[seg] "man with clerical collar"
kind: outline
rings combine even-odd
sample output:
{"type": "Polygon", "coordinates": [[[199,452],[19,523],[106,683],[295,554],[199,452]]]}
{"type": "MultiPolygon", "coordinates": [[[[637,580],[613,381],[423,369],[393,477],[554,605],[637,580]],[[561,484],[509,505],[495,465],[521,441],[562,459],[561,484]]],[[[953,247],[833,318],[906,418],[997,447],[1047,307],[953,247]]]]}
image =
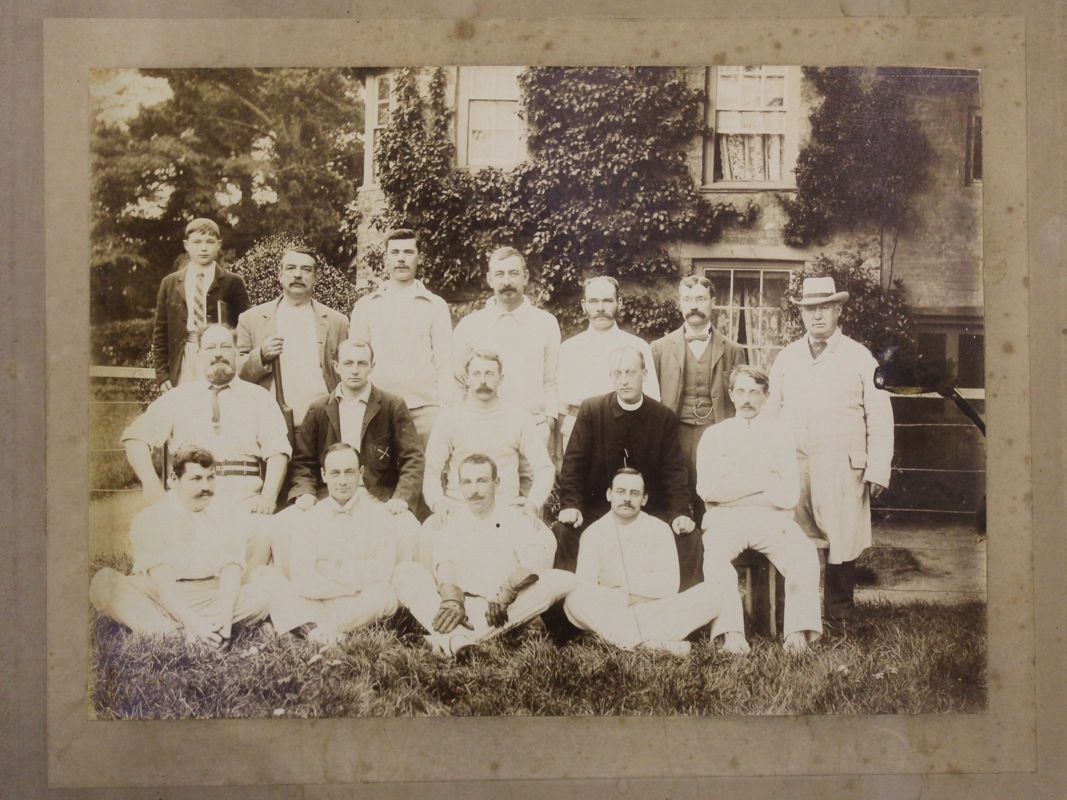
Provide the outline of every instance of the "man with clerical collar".
{"type": "Polygon", "coordinates": [[[492,458],[476,452],[463,459],[457,470],[465,505],[451,514],[447,523],[434,539],[430,570],[418,563],[401,563],[395,570],[394,581],[401,604],[408,608],[419,623],[428,631],[427,640],[435,652],[449,656],[529,621],[566,596],[574,584],[574,575],[552,568],[555,540],[543,522],[515,507],[497,502],[498,472],[492,458]]]}
{"type": "Polygon", "coordinates": [[[877,362],[867,348],[839,331],[838,322],[849,293],[837,291],[832,277],[816,277],[803,280],[802,297],[791,301],[800,307],[806,335],[780,350],[770,372],[770,394],[765,412],[777,413],[794,434],[800,477],[800,496],[795,519],[810,537],[827,539],[829,549],[824,579],[824,613],[829,621],[847,621],[854,616],[855,561],[872,540],[870,501],[889,487],[894,445],[893,413],[889,395],[873,383],[877,362]]]}
{"type": "Polygon", "coordinates": [[[322,475],[328,491],[327,497],[307,511],[278,516],[276,523],[287,526],[290,536],[289,580],[277,577],[271,608],[271,619],[277,633],[286,633],[302,625],[314,625],[307,638],[322,645],[336,645],[350,631],[393,615],[397,608],[396,595],[390,581],[396,558],[396,546],[393,517],[381,503],[359,492],[361,467],[358,453],[349,443],[339,442],[328,447],[323,460],[322,475]]]}
{"type": "Polygon", "coordinates": [[[334,389],[338,381],[334,367],[338,344],[348,336],[348,319],[339,312],[313,300],[319,267],[317,253],[305,247],[290,246],[281,253],[277,276],[283,293],[278,298],[253,307],[240,316],[237,331],[240,378],[258,384],[274,393],[279,403],[292,409],[294,425],[299,429],[311,400],[334,389]]]}
{"type": "Polygon", "coordinates": [[[680,655],[688,654],[691,648],[685,637],[714,619],[720,606],[719,594],[724,590],[704,581],[679,593],[678,562],[671,529],[665,522],[642,511],[649,499],[641,472],[631,468],[623,468],[616,473],[606,494],[611,509],[586,529],[581,538],[576,571],[577,585],[564,602],[564,610],[570,621],[580,629],[593,632],[615,646],[625,649],[640,647],[680,655]]]}
{"type": "MultiPolygon", "coordinates": [[[[273,396],[261,387],[236,378],[236,346],[232,330],[214,323],[201,329],[197,336],[199,366],[204,377],[193,383],[183,384],[157,398],[121,435],[130,466],[141,483],[146,501],[153,503],[163,498],[164,488],[153,464],[152,450],[167,444],[172,454],[184,445],[195,444],[210,451],[215,459],[220,497],[245,504],[248,509],[259,514],[273,514],[291,453],[286,422],[273,396]]],[[[261,554],[249,557],[249,563],[265,562],[270,546],[263,541],[261,554]]]]}
{"type": "Polygon", "coordinates": [[[375,383],[386,391],[400,396],[407,405],[424,449],[439,409],[452,396],[452,322],[448,304],[439,296],[430,291],[417,277],[420,257],[418,238],[414,230],[403,228],[390,231],[384,239],[383,258],[388,279],[356,302],[351,314],[350,337],[368,342],[377,354],[375,383]]]}
{"type": "Polygon", "coordinates": [[[142,635],[164,635],[181,632],[190,640],[219,645],[230,639],[233,624],[259,622],[268,614],[271,584],[261,569],[248,575],[245,553],[251,518],[239,508],[215,498],[216,462],[210,450],[187,443],[173,452],[170,492],[134,517],[130,533],[133,561],[132,573],[127,577],[110,568],[100,569],[90,583],[90,602],[100,612],[142,635]],[[242,583],[243,572],[249,580],[242,583]]]}
{"type": "MultiPolygon", "coordinates": [[[[736,586],[737,575],[730,561],[748,547],[765,554],[785,579],[784,647],[791,652],[802,652],[822,631],[819,589],[820,564],[816,547],[794,520],[794,510],[799,498],[800,482],[793,436],[785,423],[761,410],[767,398],[769,383],[766,373],[754,366],[740,365],[729,376],[730,395],[738,414],[705,430],[697,452],[697,491],[708,505],[704,518],[704,581],[720,586],[736,586]]],[[[736,591],[724,593],[722,609],[711,634],[724,634],[724,650],[737,653],[748,652],[740,595],[736,591]]]]}
{"type": "Polygon", "coordinates": [[[454,365],[457,399],[466,396],[468,387],[465,367],[471,351],[486,348],[499,354],[508,369],[500,388],[500,396],[505,401],[524,408],[536,417],[539,431],[546,446],[552,441],[558,409],[557,374],[561,336],[558,322],[553,315],[532,305],[524,293],[529,277],[524,256],[515,248],[503,246],[489,256],[487,280],[495,295],[482,308],[472,312],[459,321],[454,332],[454,365]]]}
{"type": "Polygon", "coordinates": [[[616,317],[621,307],[618,280],[609,276],[597,276],[585,280],[581,306],[588,319],[588,329],[564,341],[560,348],[558,376],[559,398],[559,416],[562,449],[565,451],[580,405],[585,399],[610,392],[613,388],[611,378],[603,367],[613,351],[623,346],[630,346],[642,353],[647,367],[642,393],[658,401],[660,394],[651,349],[643,339],[620,329],[616,323],[616,317]]]}
{"type": "Polygon", "coordinates": [[[643,394],[646,366],[640,350],[625,346],[613,352],[605,365],[616,390],[582,402],[563,461],[559,485],[561,511],[553,528],[558,540],[556,565],[562,569],[574,570],[578,551],[578,543],[584,527],[610,509],[609,491],[615,474],[622,467],[634,468],[647,477],[648,512],[665,521],[674,533],[681,570],[681,588],[686,589],[700,581],[701,543],[692,516],[686,463],[679,444],[677,416],[661,403],[643,394]]]}
{"type": "MultiPolygon", "coordinates": [[[[289,499],[301,512],[311,509],[328,494],[321,470],[327,453],[338,443],[346,443],[358,452],[361,462],[361,490],[371,501],[384,503],[384,508],[393,515],[393,527],[398,535],[397,552],[399,560],[411,559],[420,526],[412,512],[417,506],[422,488],[424,457],[416,428],[402,397],[381,390],[370,378],[375,368],[375,352],[367,341],[348,339],[340,343],[334,367],[340,378],[335,390],[312,401],[297,436],[289,499]]],[[[276,562],[285,563],[284,544],[276,536],[272,546],[276,562]]]]}
{"type": "Polygon", "coordinates": [[[689,482],[696,522],[700,525],[703,513],[703,503],[696,493],[696,450],[702,434],[711,425],[733,416],[734,408],[729,397],[727,378],[735,366],[748,362],[742,346],[723,337],[712,324],[712,284],[707,278],[691,274],[680,281],[678,297],[684,325],[651,343],[651,347],[663,403],[678,415],[680,422],[678,429],[679,439],[689,470],[689,482]]]}
{"type": "Polygon", "coordinates": [[[249,306],[247,290],[241,278],[217,262],[221,246],[221,235],[218,225],[210,219],[198,218],[187,224],[183,244],[188,257],[184,265],[164,278],[160,284],[155,312],[151,356],[157,381],[164,392],[181,383],[192,382],[201,376],[198,371],[196,332],[208,323],[221,323],[234,328],[239,317],[249,306]]]}

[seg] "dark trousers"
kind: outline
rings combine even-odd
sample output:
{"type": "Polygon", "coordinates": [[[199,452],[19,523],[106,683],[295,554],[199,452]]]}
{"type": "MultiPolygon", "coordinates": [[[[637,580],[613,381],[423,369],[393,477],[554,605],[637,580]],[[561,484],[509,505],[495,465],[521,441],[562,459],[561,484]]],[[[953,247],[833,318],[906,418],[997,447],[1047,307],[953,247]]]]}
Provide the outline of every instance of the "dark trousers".
{"type": "Polygon", "coordinates": [[[678,426],[680,446],[687,461],[689,486],[693,511],[693,519],[700,528],[705,509],[705,504],[703,499],[699,497],[696,491],[697,474],[696,465],[696,454],[700,439],[710,425],[691,425],[682,423],[678,426]]]}
{"type": "Polygon", "coordinates": [[[855,561],[849,561],[838,564],[827,563],[824,574],[824,617],[830,620],[839,619],[851,619],[855,612],[854,596],[855,580],[855,561]]]}

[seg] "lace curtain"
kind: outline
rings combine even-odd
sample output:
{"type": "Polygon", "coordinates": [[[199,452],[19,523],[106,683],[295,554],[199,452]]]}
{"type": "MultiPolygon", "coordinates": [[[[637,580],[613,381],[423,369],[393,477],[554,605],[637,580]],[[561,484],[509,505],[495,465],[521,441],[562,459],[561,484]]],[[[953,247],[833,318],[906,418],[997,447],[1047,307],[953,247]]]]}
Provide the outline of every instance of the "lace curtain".
{"type": "Polygon", "coordinates": [[[782,153],[784,137],[780,134],[719,134],[718,141],[721,157],[722,179],[726,181],[778,181],[782,179],[782,153]]]}

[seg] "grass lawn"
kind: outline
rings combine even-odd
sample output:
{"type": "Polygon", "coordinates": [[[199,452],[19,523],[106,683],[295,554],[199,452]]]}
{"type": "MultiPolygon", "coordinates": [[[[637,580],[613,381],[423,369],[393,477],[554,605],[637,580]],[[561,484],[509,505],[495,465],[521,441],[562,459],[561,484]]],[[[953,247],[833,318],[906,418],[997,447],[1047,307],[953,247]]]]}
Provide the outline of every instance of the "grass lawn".
{"type": "Polygon", "coordinates": [[[957,605],[917,604],[863,604],[859,621],[846,632],[825,635],[806,656],[789,656],[778,643],[752,638],[753,652],[747,659],[727,656],[701,640],[686,659],[647,652],[624,652],[584,636],[559,648],[541,631],[530,627],[471,650],[456,663],[437,659],[422,644],[421,629],[403,612],[388,624],[353,633],[341,646],[325,650],[293,636],[276,638],[261,630],[238,630],[228,651],[187,644],[180,639],[154,640],[132,635],[106,618],[92,618],[90,710],[97,718],[308,717],[441,715],[629,715],[672,714],[731,715],[980,712],[986,705],[985,604],[971,602],[957,605]]]}

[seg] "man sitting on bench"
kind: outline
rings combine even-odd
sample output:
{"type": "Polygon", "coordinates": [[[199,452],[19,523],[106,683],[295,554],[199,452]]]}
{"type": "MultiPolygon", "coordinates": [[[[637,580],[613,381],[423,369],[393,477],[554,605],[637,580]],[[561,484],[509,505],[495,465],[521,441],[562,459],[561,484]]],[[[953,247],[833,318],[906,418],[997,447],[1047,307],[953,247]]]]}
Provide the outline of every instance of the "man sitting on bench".
{"type": "MultiPolygon", "coordinates": [[[[784,623],[785,649],[801,653],[822,631],[818,590],[819,560],[816,547],[794,520],[793,510],[799,498],[799,475],[792,434],[776,417],[759,413],[768,395],[768,375],[756,367],[742,364],[734,368],[729,377],[730,396],[738,414],[712,426],[702,436],[697,453],[697,492],[708,506],[704,519],[704,575],[707,582],[724,586],[736,584],[737,575],[730,561],[748,547],[764,554],[786,579],[786,599],[784,623]]],[[[713,628],[713,637],[724,633],[724,650],[743,654],[750,649],[744,635],[744,621],[740,598],[736,591],[723,592],[723,609],[713,628]]]]}

